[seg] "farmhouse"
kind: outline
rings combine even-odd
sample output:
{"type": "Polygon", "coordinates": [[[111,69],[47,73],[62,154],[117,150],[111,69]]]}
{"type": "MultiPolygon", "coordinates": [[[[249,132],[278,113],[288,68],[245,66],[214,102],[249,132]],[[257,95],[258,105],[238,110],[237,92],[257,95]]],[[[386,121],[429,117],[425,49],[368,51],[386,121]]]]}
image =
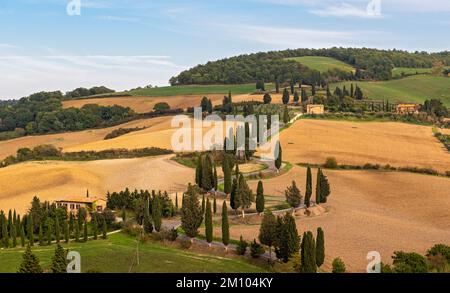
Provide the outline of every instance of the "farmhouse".
{"type": "Polygon", "coordinates": [[[102,213],[106,206],[106,201],[103,199],[95,197],[90,197],[88,193],[85,197],[73,197],[61,200],[56,201],[57,207],[66,207],[68,213],[76,213],[81,208],[85,208],[89,213],[96,212],[102,213]]]}
{"type": "Polygon", "coordinates": [[[396,107],[396,113],[399,114],[418,114],[420,109],[420,105],[418,104],[398,104],[396,107]]]}
{"type": "Polygon", "coordinates": [[[309,104],[308,106],[307,104],[307,114],[324,114],[324,105],[313,104],[309,104]]]}

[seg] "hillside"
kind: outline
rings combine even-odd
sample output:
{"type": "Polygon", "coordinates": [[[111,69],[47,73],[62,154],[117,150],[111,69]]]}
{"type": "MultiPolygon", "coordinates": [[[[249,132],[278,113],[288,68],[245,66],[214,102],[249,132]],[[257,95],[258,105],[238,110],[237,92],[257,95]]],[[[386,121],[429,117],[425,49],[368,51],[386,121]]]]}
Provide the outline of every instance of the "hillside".
{"type": "Polygon", "coordinates": [[[347,72],[354,72],[355,70],[353,67],[343,62],[333,58],[316,56],[306,56],[304,57],[298,57],[286,58],[286,60],[292,60],[300,63],[314,70],[320,71],[322,73],[326,72],[330,70],[336,69],[347,72]]]}
{"type": "MultiPolygon", "coordinates": [[[[431,98],[440,99],[447,107],[450,106],[450,78],[430,75],[414,75],[406,78],[388,81],[374,82],[359,82],[357,83],[363,91],[364,95],[370,99],[383,100],[389,99],[390,101],[401,102],[413,102],[422,103],[427,99],[431,98]]],[[[344,84],[349,89],[351,82],[343,82],[329,86],[333,91],[336,86],[342,87],[344,84]]]]}

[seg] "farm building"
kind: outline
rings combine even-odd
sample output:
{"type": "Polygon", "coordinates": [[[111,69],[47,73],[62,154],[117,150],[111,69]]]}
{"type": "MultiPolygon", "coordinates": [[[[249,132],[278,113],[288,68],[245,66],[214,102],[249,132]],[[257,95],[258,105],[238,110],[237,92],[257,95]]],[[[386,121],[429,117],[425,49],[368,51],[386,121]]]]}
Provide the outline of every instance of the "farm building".
{"type": "Polygon", "coordinates": [[[398,104],[396,107],[396,113],[399,114],[418,114],[420,109],[420,105],[418,104],[398,104]]]}
{"type": "Polygon", "coordinates": [[[68,213],[77,213],[79,209],[83,208],[90,213],[97,212],[101,213],[106,207],[106,200],[96,197],[90,197],[88,194],[84,197],[74,197],[56,201],[57,207],[66,207],[68,213]]]}
{"type": "Polygon", "coordinates": [[[308,106],[307,104],[307,114],[324,114],[324,105],[313,104],[309,104],[308,106]]]}

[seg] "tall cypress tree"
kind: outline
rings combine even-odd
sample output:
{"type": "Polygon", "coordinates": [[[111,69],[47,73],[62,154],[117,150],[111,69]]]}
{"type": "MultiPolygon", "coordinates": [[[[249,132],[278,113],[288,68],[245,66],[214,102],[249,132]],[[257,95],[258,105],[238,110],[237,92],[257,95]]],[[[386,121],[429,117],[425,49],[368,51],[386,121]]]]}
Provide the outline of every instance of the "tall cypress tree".
{"type": "Polygon", "coordinates": [[[317,267],[319,267],[324,263],[325,255],[325,246],[324,233],[321,227],[318,227],[317,230],[316,250],[316,263],[317,267]]]}
{"type": "Polygon", "coordinates": [[[212,168],[212,164],[210,155],[206,155],[202,157],[202,169],[201,186],[204,190],[208,191],[212,189],[214,186],[214,177],[212,168]]]}
{"type": "Polygon", "coordinates": [[[25,233],[23,225],[22,224],[20,230],[21,246],[24,247],[25,247],[25,233]]]}
{"type": "Polygon", "coordinates": [[[23,259],[17,272],[18,273],[42,273],[43,271],[39,263],[39,259],[32,253],[30,245],[28,245],[23,256],[23,259]]]}
{"type": "Polygon", "coordinates": [[[68,243],[69,243],[70,237],[69,225],[67,221],[64,221],[63,225],[64,229],[64,234],[65,242],[68,243]]]}
{"type": "Polygon", "coordinates": [[[17,232],[16,227],[14,222],[13,222],[10,233],[11,234],[12,242],[12,246],[14,249],[17,245],[17,237],[16,230],[17,232]]]}
{"type": "Polygon", "coordinates": [[[317,269],[316,260],[315,243],[314,238],[311,232],[309,231],[305,234],[304,238],[305,237],[304,241],[302,244],[302,250],[301,255],[302,253],[301,266],[301,272],[306,273],[316,273],[317,269]]]}
{"type": "Polygon", "coordinates": [[[213,214],[216,214],[217,212],[217,207],[216,198],[214,195],[213,200],[213,214]]]}
{"type": "Polygon", "coordinates": [[[269,248],[269,253],[270,259],[271,261],[271,257],[272,247],[276,245],[277,239],[277,220],[271,211],[269,211],[265,213],[261,223],[259,234],[259,241],[263,244],[268,246],[269,248]]]}
{"type": "Polygon", "coordinates": [[[69,230],[69,235],[73,235],[72,234],[74,227],[74,223],[75,221],[73,213],[70,213],[69,220],[69,227],[68,232],[69,230]]]}
{"type": "Polygon", "coordinates": [[[214,173],[213,171],[213,180],[214,184],[213,186],[215,191],[219,190],[218,189],[218,182],[217,171],[216,166],[214,163],[213,169],[214,173]]]}
{"type": "Polygon", "coordinates": [[[206,203],[205,222],[205,232],[206,240],[210,246],[213,239],[213,230],[212,219],[211,204],[208,198],[206,203]]]}
{"type": "Polygon", "coordinates": [[[321,195],[322,194],[321,189],[321,182],[322,178],[321,173],[321,169],[319,168],[317,172],[316,189],[316,204],[320,204],[322,202],[321,195]]]}
{"type": "Polygon", "coordinates": [[[224,201],[222,207],[222,243],[227,247],[230,241],[229,226],[228,217],[228,213],[226,201],[224,201]]]}
{"type": "Polygon", "coordinates": [[[290,96],[288,91],[287,88],[285,88],[282,95],[282,101],[284,105],[285,103],[285,105],[289,103],[290,96]]]}
{"type": "Polygon", "coordinates": [[[201,188],[202,188],[202,176],[203,172],[202,167],[202,160],[201,156],[198,156],[197,160],[196,169],[196,175],[195,180],[196,184],[201,188]]]}
{"type": "Polygon", "coordinates": [[[79,242],[80,238],[79,240],[80,234],[80,229],[78,224],[75,224],[75,241],[78,242],[79,242]]]}
{"type": "Polygon", "coordinates": [[[55,238],[57,243],[60,243],[60,226],[58,217],[56,217],[55,222],[55,238]]]}
{"type": "Polygon", "coordinates": [[[52,262],[51,267],[52,273],[66,273],[67,271],[66,272],[67,267],[66,254],[63,248],[60,244],[57,244],[54,255],[52,258],[52,262]]]}
{"type": "Polygon", "coordinates": [[[97,217],[98,216],[94,215],[93,220],[93,239],[96,240],[98,239],[98,224],[97,217]]]}
{"type": "Polygon", "coordinates": [[[308,165],[307,169],[306,188],[305,195],[305,199],[304,201],[307,208],[311,207],[310,206],[310,201],[312,193],[312,174],[310,166],[308,165]]]}
{"type": "Polygon", "coordinates": [[[280,141],[277,141],[276,145],[275,156],[275,166],[277,169],[278,171],[281,167],[282,163],[282,149],[280,141]]]}
{"type": "Polygon", "coordinates": [[[327,199],[330,194],[330,186],[328,181],[327,176],[324,175],[322,171],[321,172],[321,183],[320,188],[321,196],[320,194],[321,203],[326,203],[327,201],[327,199]]]}
{"type": "Polygon", "coordinates": [[[144,227],[144,231],[147,233],[152,233],[153,231],[153,226],[150,213],[149,203],[149,199],[147,198],[145,202],[144,211],[144,221],[143,225],[144,227]]]}
{"type": "Polygon", "coordinates": [[[260,180],[259,180],[257,188],[256,203],[256,209],[259,214],[263,213],[265,208],[265,202],[264,195],[263,182],[260,180]]]}
{"type": "Polygon", "coordinates": [[[245,209],[247,209],[252,206],[251,205],[254,200],[254,196],[252,191],[249,187],[243,175],[241,174],[239,178],[238,185],[238,187],[235,198],[235,204],[241,207],[242,211],[242,216],[244,219],[245,215],[245,209]]]}
{"type": "Polygon", "coordinates": [[[187,236],[191,238],[198,236],[198,230],[203,220],[203,215],[199,201],[198,196],[198,191],[196,187],[189,184],[183,200],[181,211],[181,220],[182,224],[181,225],[187,236]]]}
{"type": "Polygon", "coordinates": [[[83,241],[86,242],[88,241],[88,231],[87,220],[85,219],[84,223],[83,227],[84,225],[83,241]]]}
{"type": "Polygon", "coordinates": [[[9,241],[8,224],[6,219],[3,215],[2,224],[2,241],[3,247],[8,248],[9,246],[9,241]]]}
{"type": "Polygon", "coordinates": [[[39,229],[39,245],[42,246],[44,245],[44,241],[43,230],[42,224],[40,224],[39,229]]]}
{"type": "Polygon", "coordinates": [[[179,208],[178,201],[178,193],[176,193],[175,202],[175,210],[177,213],[179,208]]]}
{"type": "Polygon", "coordinates": [[[222,167],[224,176],[224,191],[226,194],[230,194],[231,190],[232,182],[231,168],[228,156],[229,155],[225,155],[223,159],[222,167]]]}
{"type": "Polygon", "coordinates": [[[46,237],[47,245],[51,245],[52,237],[52,226],[50,222],[48,222],[46,226],[47,226],[46,233],[46,237]]]}
{"type": "Polygon", "coordinates": [[[156,196],[153,198],[152,205],[152,218],[154,225],[155,230],[158,232],[161,230],[162,220],[162,200],[160,196],[156,196]]]}
{"type": "Polygon", "coordinates": [[[296,92],[295,90],[294,94],[294,98],[293,98],[295,103],[298,103],[300,98],[297,90],[296,92]]]}
{"type": "Polygon", "coordinates": [[[237,191],[238,183],[237,179],[235,178],[233,178],[233,182],[230,195],[230,207],[234,210],[236,211],[239,207],[238,202],[236,202],[237,191]]]}
{"type": "Polygon", "coordinates": [[[287,263],[292,256],[294,254],[298,252],[300,246],[299,239],[294,217],[288,212],[282,219],[280,218],[277,219],[277,233],[278,237],[276,247],[277,256],[284,262],[287,263]]]}

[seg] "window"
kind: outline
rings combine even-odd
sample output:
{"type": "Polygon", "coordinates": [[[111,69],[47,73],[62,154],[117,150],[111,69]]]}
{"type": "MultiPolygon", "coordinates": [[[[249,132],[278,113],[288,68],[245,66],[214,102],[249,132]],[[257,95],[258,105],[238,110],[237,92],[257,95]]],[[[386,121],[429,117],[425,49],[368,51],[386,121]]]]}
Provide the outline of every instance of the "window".
{"type": "Polygon", "coordinates": [[[74,208],[74,204],[70,204],[70,209],[73,210],[74,208]]]}
{"type": "Polygon", "coordinates": [[[80,207],[80,205],[78,203],[76,206],[77,211],[80,207]]]}
{"type": "Polygon", "coordinates": [[[98,212],[102,212],[102,208],[103,210],[102,206],[97,206],[97,210],[98,212]]]}

